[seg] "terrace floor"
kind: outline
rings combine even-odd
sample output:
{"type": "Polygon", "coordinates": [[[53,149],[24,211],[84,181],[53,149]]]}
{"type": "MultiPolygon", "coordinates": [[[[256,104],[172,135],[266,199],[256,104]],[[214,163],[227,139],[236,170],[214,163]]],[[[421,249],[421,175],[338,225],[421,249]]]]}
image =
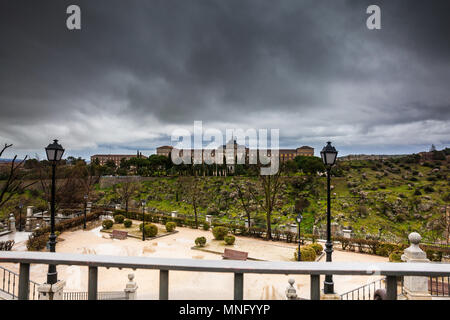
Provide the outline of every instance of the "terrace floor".
{"type": "MultiPolygon", "coordinates": [[[[194,245],[194,238],[201,236],[207,237],[209,245],[205,248],[215,251],[222,251],[226,247],[249,252],[249,257],[265,260],[276,261],[292,261],[296,245],[282,242],[269,241],[237,236],[235,246],[224,246],[222,241],[212,240],[212,232],[187,228],[177,228],[178,233],[147,241],[131,238],[124,240],[110,239],[108,234],[101,232],[99,227],[88,231],[78,230],[61,234],[55,251],[68,253],[160,257],[217,260],[222,259],[220,255],[191,249],[194,245]]],[[[171,271],[169,275],[169,299],[197,299],[201,300],[222,299],[233,299],[233,274],[188,272],[184,271],[171,271]]],[[[294,278],[298,296],[309,299],[309,275],[270,275],[244,274],[244,299],[285,299],[285,290],[288,285],[288,278],[294,278]]],[[[159,270],[124,270],[100,268],[98,276],[98,291],[112,291],[123,290],[127,282],[127,274],[134,273],[138,287],[138,299],[158,299],[159,277],[159,270]]],[[[66,281],[65,291],[87,291],[88,268],[76,266],[58,266],[58,278],[66,281]]],[[[335,288],[336,293],[343,293],[376,280],[381,276],[334,276],[335,288]]],[[[387,258],[372,255],[340,251],[335,250],[333,254],[333,261],[378,262],[387,262],[387,258]]],[[[46,282],[47,265],[31,265],[30,279],[39,283],[46,282]]],[[[3,264],[4,267],[17,272],[19,265],[3,264]]],[[[17,243],[13,250],[27,250],[22,243],[17,243]]],[[[325,263],[323,257],[319,263],[325,263]]],[[[325,279],[322,275],[321,282],[325,279]]]]}

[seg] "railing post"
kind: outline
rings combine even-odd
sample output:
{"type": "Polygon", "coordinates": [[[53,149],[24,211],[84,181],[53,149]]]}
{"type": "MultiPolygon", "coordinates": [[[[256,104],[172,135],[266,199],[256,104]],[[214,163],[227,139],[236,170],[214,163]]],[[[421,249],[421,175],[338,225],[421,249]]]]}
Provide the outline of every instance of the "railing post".
{"type": "Polygon", "coordinates": [[[18,300],[29,300],[29,276],[30,264],[26,263],[20,263],[19,284],[18,300]]]}
{"type": "Polygon", "coordinates": [[[169,298],[169,293],[168,295],[169,287],[169,270],[160,270],[160,275],[159,294],[159,299],[162,300],[168,300],[169,298]]]}
{"type": "Polygon", "coordinates": [[[243,284],[244,280],[243,277],[243,273],[234,273],[234,300],[243,300],[243,284]]]}
{"type": "Polygon", "coordinates": [[[88,300],[97,300],[98,284],[98,267],[90,266],[89,265],[89,270],[88,289],[88,300]]]}
{"type": "Polygon", "coordinates": [[[397,277],[395,276],[387,276],[386,279],[386,286],[387,300],[397,300],[397,277]]]}
{"type": "Polygon", "coordinates": [[[313,300],[320,300],[320,275],[311,274],[310,279],[310,299],[313,300]]]}

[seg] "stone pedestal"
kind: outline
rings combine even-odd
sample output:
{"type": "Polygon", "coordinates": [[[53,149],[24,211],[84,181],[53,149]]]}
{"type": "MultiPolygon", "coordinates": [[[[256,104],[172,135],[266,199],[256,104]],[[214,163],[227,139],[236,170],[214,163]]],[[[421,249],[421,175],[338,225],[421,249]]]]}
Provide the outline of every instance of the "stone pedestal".
{"type": "Polygon", "coordinates": [[[446,263],[450,263],[450,255],[443,255],[442,258],[441,262],[446,263]]]}
{"type": "Polygon", "coordinates": [[[171,217],[176,218],[178,213],[177,211],[172,211],[171,213],[171,217]]]}
{"type": "Polygon", "coordinates": [[[341,300],[341,298],[339,294],[335,293],[329,294],[325,294],[321,289],[320,300],[341,300]]]}
{"type": "Polygon", "coordinates": [[[92,203],[93,202],[87,202],[86,207],[86,214],[90,214],[91,213],[92,203]]]}
{"type": "Polygon", "coordinates": [[[297,233],[297,228],[298,228],[297,224],[290,224],[289,226],[288,224],[289,230],[291,233],[297,233]]]}
{"type": "Polygon", "coordinates": [[[137,289],[138,287],[135,281],[133,281],[134,279],[134,274],[128,274],[128,278],[129,280],[124,290],[125,291],[126,299],[127,300],[136,300],[137,298],[137,289]]]}
{"type": "Polygon", "coordinates": [[[353,234],[353,231],[349,229],[344,229],[342,230],[343,236],[344,238],[348,238],[348,239],[352,238],[353,234]]]}
{"type": "Polygon", "coordinates": [[[10,213],[9,222],[9,230],[13,232],[17,231],[16,230],[15,223],[16,221],[13,213],[10,213]]]}
{"type": "Polygon", "coordinates": [[[63,291],[65,284],[66,284],[64,280],[59,280],[61,281],[57,281],[54,285],[48,284],[43,284],[38,287],[39,296],[39,300],[63,300],[63,291]]]}
{"type": "Polygon", "coordinates": [[[116,204],[115,206],[115,210],[121,210],[121,205],[120,204],[116,204]]]}
{"type": "Polygon", "coordinates": [[[206,222],[208,222],[211,226],[212,224],[212,215],[207,215],[205,216],[206,222]]]}
{"type": "MultiPolygon", "coordinates": [[[[428,277],[412,276],[404,276],[404,289],[405,295],[408,300],[431,300],[431,296],[429,292],[428,283],[428,277]]],[[[426,257],[426,253],[420,249],[419,245],[421,238],[420,234],[413,232],[408,237],[411,244],[408,248],[404,250],[404,253],[401,258],[404,261],[408,263],[429,263],[430,261],[426,257]]]]}

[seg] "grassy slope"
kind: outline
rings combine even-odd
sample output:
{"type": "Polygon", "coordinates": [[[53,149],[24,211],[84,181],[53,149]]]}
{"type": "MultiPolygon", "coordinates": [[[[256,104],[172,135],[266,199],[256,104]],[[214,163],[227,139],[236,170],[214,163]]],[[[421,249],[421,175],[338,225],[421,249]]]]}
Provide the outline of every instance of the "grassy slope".
{"type": "MultiPolygon", "coordinates": [[[[446,204],[445,196],[449,191],[449,182],[447,181],[448,167],[441,165],[438,174],[431,168],[417,164],[393,164],[391,169],[385,163],[370,161],[354,161],[342,163],[343,176],[332,178],[333,191],[332,208],[333,220],[343,225],[351,225],[358,234],[378,234],[378,229],[382,228],[384,234],[390,234],[403,237],[410,231],[417,230],[427,237],[432,237],[432,233],[426,224],[432,220],[442,218],[440,208],[446,204]],[[419,205],[431,205],[431,209],[427,210],[413,209],[419,205]],[[428,193],[424,190],[426,186],[431,186],[435,190],[428,193]],[[366,200],[362,200],[358,192],[367,193],[366,200]],[[414,195],[415,190],[420,190],[423,195],[414,195]],[[381,164],[381,168],[376,168],[375,163],[381,164]],[[429,181],[433,176],[436,181],[429,181]]],[[[202,179],[201,184],[203,198],[199,210],[201,214],[206,214],[207,208],[213,206],[220,207],[218,218],[224,221],[237,221],[243,214],[237,199],[233,199],[229,196],[236,189],[230,186],[232,177],[207,177],[202,179]],[[222,196],[222,192],[227,194],[222,196]]],[[[157,178],[151,181],[145,181],[140,194],[136,196],[135,200],[145,197],[150,197],[148,205],[163,211],[171,211],[175,210],[183,214],[190,215],[194,212],[187,196],[180,194],[180,202],[175,202],[176,178],[157,178]]],[[[304,221],[302,225],[303,232],[311,232],[315,219],[319,224],[325,222],[326,200],[325,177],[316,178],[315,188],[318,192],[318,196],[310,198],[311,205],[304,214],[304,221]]],[[[283,206],[274,213],[275,226],[294,222],[294,215],[292,211],[295,196],[299,192],[289,183],[284,190],[283,206]]],[[[101,190],[105,193],[102,202],[119,201],[118,197],[114,193],[112,188],[101,190]]],[[[264,220],[264,214],[260,211],[256,216],[257,220],[262,224],[264,220]]],[[[257,178],[241,177],[245,180],[257,178]]]]}

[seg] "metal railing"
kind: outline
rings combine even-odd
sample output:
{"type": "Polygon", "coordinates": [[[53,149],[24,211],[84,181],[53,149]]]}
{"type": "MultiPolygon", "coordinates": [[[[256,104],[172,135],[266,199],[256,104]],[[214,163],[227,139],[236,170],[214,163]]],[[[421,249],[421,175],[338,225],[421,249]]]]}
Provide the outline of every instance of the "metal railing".
{"type": "Polygon", "coordinates": [[[159,299],[166,301],[169,297],[169,271],[209,272],[218,273],[234,273],[234,300],[240,300],[244,299],[244,274],[279,274],[286,275],[305,274],[310,275],[310,296],[312,300],[320,300],[320,275],[380,275],[386,277],[386,291],[387,299],[397,300],[397,282],[404,276],[450,277],[450,264],[430,263],[384,263],[328,262],[324,263],[318,262],[301,262],[242,261],[230,260],[201,260],[141,257],[71,254],[43,252],[0,252],[0,263],[20,263],[18,299],[29,299],[29,269],[31,264],[75,265],[88,267],[88,300],[98,300],[97,284],[99,267],[113,268],[146,269],[159,270],[159,299]]]}
{"type": "MultiPolygon", "coordinates": [[[[98,292],[97,295],[97,299],[100,300],[126,300],[126,296],[125,292],[121,291],[112,291],[110,292],[98,292]]],[[[88,300],[88,292],[63,292],[63,300],[88,300]]]]}
{"type": "MultiPolygon", "coordinates": [[[[19,274],[0,266],[0,277],[2,277],[0,284],[0,291],[8,295],[13,299],[18,299],[19,275],[19,274]]],[[[33,281],[29,280],[28,288],[30,296],[29,297],[30,300],[37,300],[38,296],[37,288],[41,285],[33,281]]]]}
{"type": "Polygon", "coordinates": [[[385,282],[386,282],[386,278],[382,278],[378,280],[377,280],[349,291],[340,295],[342,301],[343,300],[373,300],[374,298],[375,291],[378,289],[386,289],[385,282]]]}
{"type": "Polygon", "coordinates": [[[444,297],[450,297],[450,277],[430,277],[429,280],[428,285],[431,296],[444,297]]]}

